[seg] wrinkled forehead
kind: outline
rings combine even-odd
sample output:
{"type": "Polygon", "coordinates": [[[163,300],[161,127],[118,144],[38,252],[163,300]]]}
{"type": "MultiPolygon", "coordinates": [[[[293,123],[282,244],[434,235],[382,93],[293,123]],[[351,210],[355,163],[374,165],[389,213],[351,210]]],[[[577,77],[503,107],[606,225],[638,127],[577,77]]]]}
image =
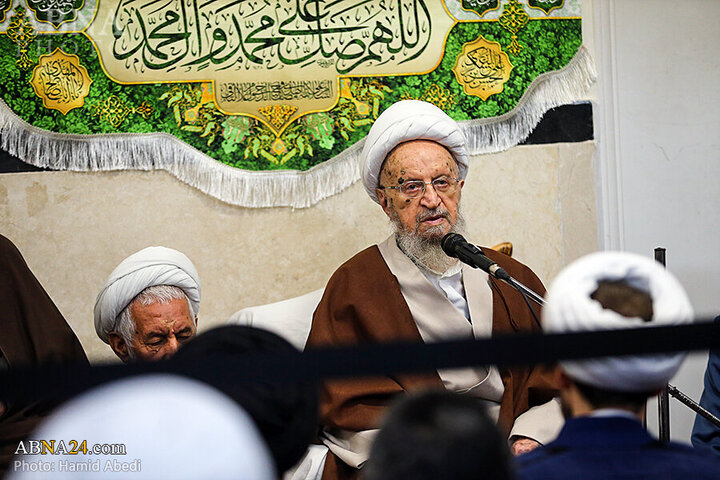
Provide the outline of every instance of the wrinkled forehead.
{"type": "Polygon", "coordinates": [[[401,172],[392,172],[393,169],[400,169],[412,167],[435,167],[447,170],[445,173],[453,175],[457,175],[459,170],[458,164],[452,153],[448,148],[441,144],[431,140],[419,139],[400,143],[390,150],[383,162],[380,169],[380,179],[381,177],[401,172]]]}
{"type": "Polygon", "coordinates": [[[130,305],[130,310],[134,321],[138,327],[145,322],[182,322],[186,320],[193,321],[194,317],[187,298],[183,297],[166,300],[162,299],[145,303],[135,301],[130,305]]]}

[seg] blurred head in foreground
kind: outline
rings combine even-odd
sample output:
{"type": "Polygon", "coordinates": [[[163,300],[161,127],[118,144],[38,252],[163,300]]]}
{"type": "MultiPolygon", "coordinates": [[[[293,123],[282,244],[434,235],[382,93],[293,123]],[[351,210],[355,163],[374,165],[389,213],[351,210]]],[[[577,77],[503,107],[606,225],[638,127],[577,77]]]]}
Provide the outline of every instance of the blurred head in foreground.
{"type": "Polygon", "coordinates": [[[129,378],[103,385],[78,397],[59,409],[30,437],[34,440],[51,443],[56,455],[33,455],[33,445],[26,441],[18,448],[22,450],[10,467],[10,479],[31,479],[64,478],[68,479],[117,478],[151,479],[170,478],[174,480],[206,478],[220,479],[270,480],[276,478],[272,461],[261,437],[249,416],[234,402],[213,388],[199,382],[178,376],[157,374],[129,378]]]}
{"type": "MultiPolygon", "coordinates": [[[[203,364],[214,357],[220,357],[224,368],[231,369],[232,365],[225,360],[230,355],[242,365],[247,365],[242,356],[269,356],[273,359],[300,353],[288,341],[269,331],[246,326],[224,326],[204,332],[185,345],[174,358],[176,362],[195,367],[188,374],[215,387],[237,402],[253,419],[269,448],[278,472],[283,472],[293,466],[303,456],[314,437],[318,419],[317,386],[311,382],[280,382],[253,379],[249,381],[233,376],[231,382],[225,382],[218,378],[206,374],[214,369],[203,368],[203,364]]],[[[262,371],[264,365],[257,365],[257,369],[262,371]]],[[[290,369],[292,360],[287,362],[290,369]]]]}
{"type": "MultiPolygon", "coordinates": [[[[686,293],[676,278],[655,261],[635,254],[619,252],[599,252],[579,259],[560,272],[549,291],[543,313],[543,329],[549,333],[557,333],[654,327],[686,324],[692,321],[693,311],[686,293]]],[[[561,394],[566,415],[579,416],[601,408],[619,408],[639,414],[648,398],[658,392],[678,370],[684,358],[684,352],[652,355],[613,357],[561,362],[563,388],[561,394]]]]}
{"type": "Polygon", "coordinates": [[[465,479],[506,480],[511,478],[510,456],[506,441],[477,399],[445,391],[434,391],[405,397],[390,410],[374,442],[369,459],[363,469],[363,479],[368,480],[398,480],[402,479],[425,480],[435,480],[440,478],[465,479]]]}

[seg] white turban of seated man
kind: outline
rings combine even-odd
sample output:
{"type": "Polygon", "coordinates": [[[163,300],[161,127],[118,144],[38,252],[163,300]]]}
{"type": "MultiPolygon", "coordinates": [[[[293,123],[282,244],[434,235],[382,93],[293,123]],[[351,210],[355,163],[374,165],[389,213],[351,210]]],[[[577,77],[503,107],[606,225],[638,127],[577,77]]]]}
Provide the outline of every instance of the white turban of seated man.
{"type": "MultiPolygon", "coordinates": [[[[557,333],[656,327],[687,324],[692,322],[693,310],[685,290],[674,276],[654,260],[635,254],[623,252],[599,252],[580,258],[567,267],[557,276],[548,293],[547,302],[543,310],[543,328],[546,332],[557,333]],[[606,309],[591,296],[601,282],[615,282],[620,281],[652,297],[652,317],[648,319],[624,316],[610,309],[606,309]]],[[[685,353],[667,353],[663,354],[597,358],[577,361],[562,361],[561,365],[570,377],[589,386],[624,392],[646,392],[661,388],[677,372],[684,358],[685,353]]]]}
{"type": "Polygon", "coordinates": [[[200,281],[196,268],[186,255],[174,249],[156,246],[146,248],[127,257],[112,272],[97,297],[94,312],[94,325],[99,338],[110,345],[115,353],[124,361],[164,359],[173,354],[181,344],[195,335],[201,295],[200,281]]]}
{"type": "Polygon", "coordinates": [[[379,182],[381,167],[393,149],[404,142],[420,140],[430,140],[444,146],[451,154],[457,163],[459,180],[465,180],[468,171],[469,157],[466,145],[466,139],[459,125],[441,109],[431,103],[415,100],[404,100],[390,106],[377,119],[367,136],[361,156],[363,163],[362,179],[367,193],[375,202],[380,203],[376,191],[379,182]]]}

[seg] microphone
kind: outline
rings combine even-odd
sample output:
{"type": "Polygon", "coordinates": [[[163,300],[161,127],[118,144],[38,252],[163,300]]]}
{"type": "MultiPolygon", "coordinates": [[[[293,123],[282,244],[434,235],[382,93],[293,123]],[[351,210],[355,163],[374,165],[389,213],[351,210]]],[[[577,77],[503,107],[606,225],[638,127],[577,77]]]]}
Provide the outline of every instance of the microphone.
{"type": "Polygon", "coordinates": [[[466,241],[462,235],[455,233],[449,233],[443,237],[441,244],[443,251],[450,257],[456,258],[472,267],[481,269],[497,279],[501,279],[509,282],[513,279],[508,275],[506,271],[491,260],[476,246],[466,241]]]}

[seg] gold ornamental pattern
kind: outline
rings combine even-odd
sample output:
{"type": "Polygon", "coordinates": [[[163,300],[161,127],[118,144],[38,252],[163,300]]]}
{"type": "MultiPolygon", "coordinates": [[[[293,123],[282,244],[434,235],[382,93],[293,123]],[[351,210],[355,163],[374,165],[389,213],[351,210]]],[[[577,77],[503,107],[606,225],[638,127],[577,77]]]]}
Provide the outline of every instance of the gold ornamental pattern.
{"type": "Polygon", "coordinates": [[[298,107],[287,105],[273,105],[259,108],[258,111],[268,118],[270,122],[275,128],[280,129],[298,109],[298,107]]]}
{"type": "Polygon", "coordinates": [[[25,10],[22,6],[15,7],[15,14],[10,19],[11,21],[5,33],[10,40],[18,46],[19,53],[19,57],[16,61],[17,67],[21,70],[28,70],[33,67],[34,63],[28,56],[28,52],[29,46],[37,36],[37,32],[30,22],[25,10]]]}
{"type": "Polygon", "coordinates": [[[517,33],[525,27],[531,18],[525,11],[522,5],[516,0],[511,0],[505,6],[499,20],[500,25],[509,32],[511,33],[512,43],[506,48],[511,54],[516,56],[520,54],[523,48],[523,47],[518,41],[517,33]]]}

